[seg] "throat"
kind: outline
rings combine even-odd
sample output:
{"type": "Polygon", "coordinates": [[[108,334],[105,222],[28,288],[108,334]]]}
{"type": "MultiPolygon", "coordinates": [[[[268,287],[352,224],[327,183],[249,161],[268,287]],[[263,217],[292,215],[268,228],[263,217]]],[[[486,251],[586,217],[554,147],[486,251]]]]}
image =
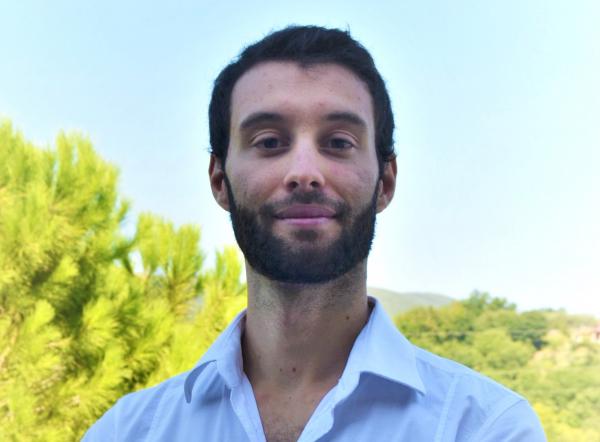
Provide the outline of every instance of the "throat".
{"type": "Polygon", "coordinates": [[[342,373],[355,340],[367,321],[369,312],[365,299],[364,306],[354,305],[350,308],[328,311],[327,309],[302,311],[295,309],[277,314],[266,314],[260,311],[253,311],[249,305],[246,318],[245,329],[242,339],[242,349],[245,372],[254,388],[258,384],[272,386],[273,390],[294,388],[300,385],[317,392],[326,387],[331,387],[329,380],[333,379],[335,384],[342,373]],[[326,385],[322,386],[325,379],[326,385]]]}
{"type": "Polygon", "coordinates": [[[297,441],[322,399],[336,384],[317,390],[310,390],[299,388],[286,391],[268,391],[257,388],[255,392],[255,396],[263,428],[267,441],[297,441]]]}

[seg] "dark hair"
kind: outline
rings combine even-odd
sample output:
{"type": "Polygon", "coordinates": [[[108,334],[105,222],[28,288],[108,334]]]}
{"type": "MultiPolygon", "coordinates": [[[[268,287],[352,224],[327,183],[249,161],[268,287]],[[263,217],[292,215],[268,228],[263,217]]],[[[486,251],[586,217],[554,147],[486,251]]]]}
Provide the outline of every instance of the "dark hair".
{"type": "Polygon", "coordinates": [[[315,26],[290,26],[272,33],[261,40],[245,48],[239,56],[222,70],[215,81],[209,109],[209,122],[211,153],[225,162],[229,140],[231,109],[231,98],[234,85],[243,74],[259,63],[269,61],[293,61],[304,67],[325,63],[335,63],[348,69],[360,78],[367,86],[373,100],[376,149],[381,172],[383,162],[392,160],[395,156],[393,141],[394,122],[390,99],[384,81],[379,73],[369,52],[347,32],[337,29],[331,29],[315,26]]]}

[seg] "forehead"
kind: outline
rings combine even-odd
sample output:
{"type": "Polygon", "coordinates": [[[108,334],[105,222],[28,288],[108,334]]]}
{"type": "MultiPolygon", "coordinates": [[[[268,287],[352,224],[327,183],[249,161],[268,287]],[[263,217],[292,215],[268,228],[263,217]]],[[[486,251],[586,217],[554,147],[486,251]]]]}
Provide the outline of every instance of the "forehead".
{"type": "Polygon", "coordinates": [[[253,112],[276,112],[315,117],[330,112],[352,112],[358,114],[369,126],[373,126],[373,108],[371,95],[365,83],[350,70],[340,65],[330,63],[301,66],[297,62],[262,62],[243,74],[234,86],[231,101],[231,126],[234,131],[238,123],[253,112]]]}

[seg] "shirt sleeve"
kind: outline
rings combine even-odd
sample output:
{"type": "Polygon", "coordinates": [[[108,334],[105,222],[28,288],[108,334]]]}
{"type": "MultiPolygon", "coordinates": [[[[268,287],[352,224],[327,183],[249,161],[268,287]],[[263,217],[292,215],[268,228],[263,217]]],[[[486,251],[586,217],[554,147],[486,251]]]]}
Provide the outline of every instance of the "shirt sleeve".
{"type": "Polygon", "coordinates": [[[486,422],[472,440],[479,442],[547,442],[545,434],[538,417],[528,402],[524,400],[520,400],[496,416],[492,416],[490,420],[486,422]]]}
{"type": "Polygon", "coordinates": [[[149,431],[158,406],[168,383],[162,383],[157,386],[128,394],[119,399],[85,434],[82,441],[87,442],[105,442],[120,441],[145,440],[149,431]]]}
{"type": "Polygon", "coordinates": [[[115,407],[112,407],[97,421],[91,426],[82,438],[82,442],[111,442],[116,440],[116,434],[115,430],[116,426],[115,415],[115,407]]]}

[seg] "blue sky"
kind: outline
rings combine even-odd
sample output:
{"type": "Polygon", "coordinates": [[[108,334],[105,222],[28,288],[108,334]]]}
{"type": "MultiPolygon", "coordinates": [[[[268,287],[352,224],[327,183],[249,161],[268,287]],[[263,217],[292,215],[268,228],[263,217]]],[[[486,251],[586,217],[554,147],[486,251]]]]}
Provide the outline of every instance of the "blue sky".
{"type": "Polygon", "coordinates": [[[211,257],[216,249],[234,242],[227,214],[214,203],[207,182],[208,153],[207,108],[212,82],[222,67],[245,45],[289,23],[316,24],[346,28],[371,51],[391,93],[397,123],[398,189],[391,207],[379,217],[377,234],[369,265],[369,285],[401,291],[430,291],[461,298],[476,289],[507,298],[524,309],[547,307],[600,314],[600,37],[600,2],[526,1],[483,2],[403,1],[373,3],[364,1],[242,2],[122,2],[26,1],[0,3],[0,112],[31,140],[49,146],[60,129],[79,131],[89,136],[102,156],[120,167],[122,193],[134,201],[133,221],[138,212],[151,211],[175,222],[201,225],[203,247],[211,257]]]}

